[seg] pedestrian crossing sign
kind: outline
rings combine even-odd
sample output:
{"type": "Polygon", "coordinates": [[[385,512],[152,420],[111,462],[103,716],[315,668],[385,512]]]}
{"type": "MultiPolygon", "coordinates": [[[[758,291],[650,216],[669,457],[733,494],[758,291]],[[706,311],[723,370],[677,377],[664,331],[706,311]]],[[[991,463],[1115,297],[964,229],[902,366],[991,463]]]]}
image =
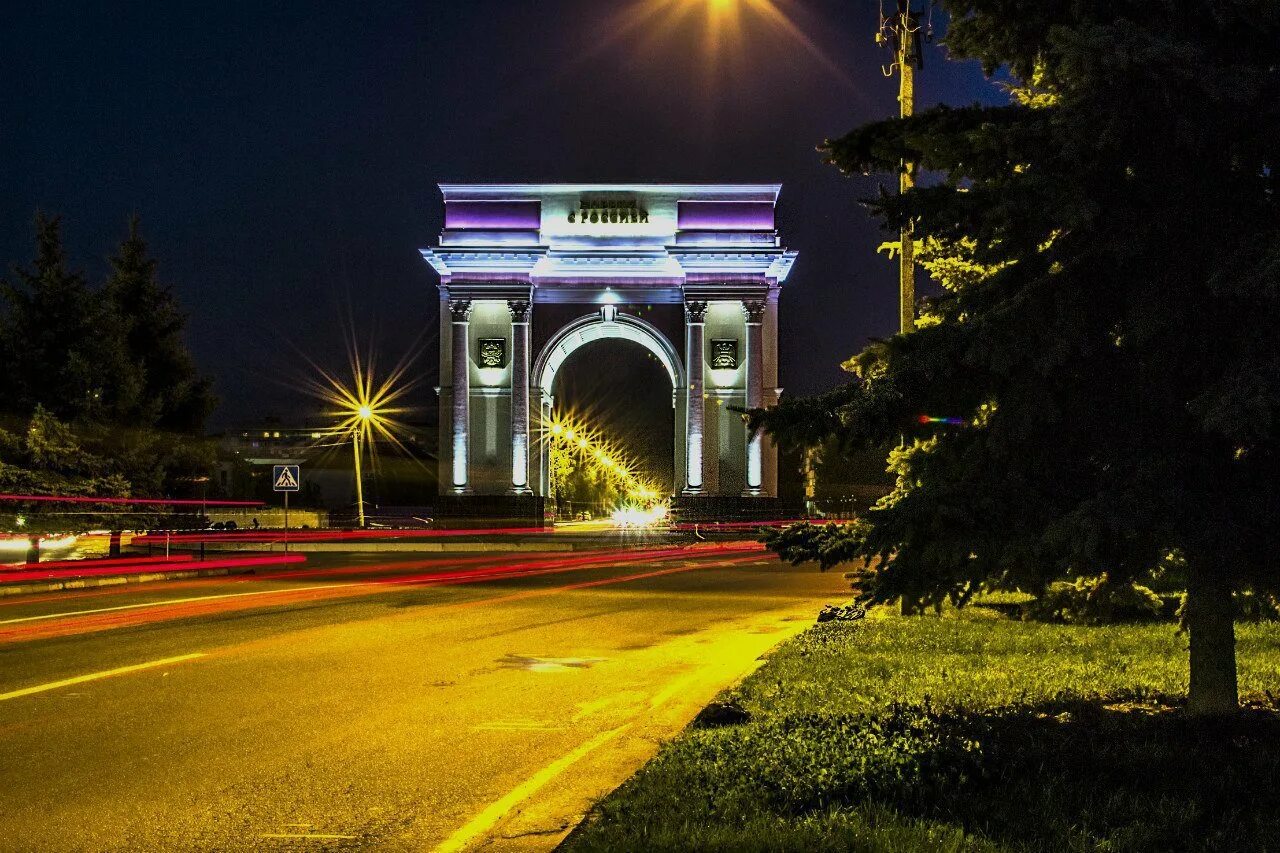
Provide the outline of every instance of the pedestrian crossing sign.
{"type": "Polygon", "coordinates": [[[277,492],[300,492],[300,465],[274,465],[273,470],[273,489],[277,492]]]}

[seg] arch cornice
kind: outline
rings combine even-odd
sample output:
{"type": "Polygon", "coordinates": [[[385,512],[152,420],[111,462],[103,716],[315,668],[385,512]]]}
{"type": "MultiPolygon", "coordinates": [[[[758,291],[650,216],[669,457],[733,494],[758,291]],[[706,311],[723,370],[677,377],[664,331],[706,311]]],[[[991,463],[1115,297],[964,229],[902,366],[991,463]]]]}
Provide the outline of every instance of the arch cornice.
{"type": "Polygon", "coordinates": [[[550,338],[537,357],[532,374],[533,385],[541,389],[543,395],[550,396],[558,370],[572,353],[586,344],[597,340],[612,339],[629,340],[644,347],[657,357],[668,373],[675,391],[686,386],[685,370],[677,349],[663,333],[651,324],[635,316],[619,313],[611,320],[606,321],[599,312],[577,318],[565,325],[550,338]]]}

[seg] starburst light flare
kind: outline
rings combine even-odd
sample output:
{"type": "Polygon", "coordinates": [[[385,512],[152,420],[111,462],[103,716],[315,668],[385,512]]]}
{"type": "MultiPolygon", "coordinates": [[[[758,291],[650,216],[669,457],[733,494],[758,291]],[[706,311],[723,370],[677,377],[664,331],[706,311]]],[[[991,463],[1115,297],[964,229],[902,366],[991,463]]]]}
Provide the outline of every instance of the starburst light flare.
{"type": "Polygon", "coordinates": [[[378,441],[384,441],[412,456],[401,438],[409,429],[399,418],[413,409],[406,405],[406,397],[421,381],[416,377],[411,377],[409,371],[417,355],[412,351],[381,379],[377,378],[373,353],[362,356],[353,338],[347,340],[348,358],[351,378],[348,384],[308,359],[319,378],[312,376],[304,378],[304,388],[312,396],[323,401],[333,407],[322,414],[328,419],[333,419],[333,425],[322,433],[322,437],[352,440],[358,523],[362,529],[366,524],[363,490],[363,458],[362,445],[368,447],[371,461],[376,469],[378,441]]]}

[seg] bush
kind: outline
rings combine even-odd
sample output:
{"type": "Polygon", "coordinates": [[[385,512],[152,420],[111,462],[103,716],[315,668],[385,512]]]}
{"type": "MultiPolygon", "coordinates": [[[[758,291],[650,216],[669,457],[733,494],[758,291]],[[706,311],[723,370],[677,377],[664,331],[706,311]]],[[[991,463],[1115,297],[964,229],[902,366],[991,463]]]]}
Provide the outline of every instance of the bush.
{"type": "Polygon", "coordinates": [[[1034,621],[1092,625],[1126,622],[1153,621],[1160,618],[1163,608],[1162,599],[1148,587],[1132,583],[1112,583],[1106,573],[1095,577],[1079,577],[1074,583],[1058,582],[1051,584],[1044,594],[1024,607],[1023,618],[1034,621]]]}
{"type": "Polygon", "coordinates": [[[1239,591],[1234,594],[1237,611],[1237,620],[1249,622],[1263,622],[1280,621],[1280,601],[1276,596],[1255,591],[1239,591]]]}

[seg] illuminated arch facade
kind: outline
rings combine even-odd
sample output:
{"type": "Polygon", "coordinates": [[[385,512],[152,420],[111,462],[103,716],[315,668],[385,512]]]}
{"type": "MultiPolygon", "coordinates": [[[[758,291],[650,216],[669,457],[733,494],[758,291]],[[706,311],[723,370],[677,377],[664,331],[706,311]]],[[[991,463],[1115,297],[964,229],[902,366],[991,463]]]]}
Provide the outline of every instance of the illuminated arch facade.
{"type": "Polygon", "coordinates": [[[797,255],[781,246],[774,219],[779,185],[536,184],[449,184],[440,186],[445,202],[445,225],[438,244],[421,252],[440,278],[440,478],[442,495],[481,498],[541,496],[545,490],[545,461],[538,429],[553,400],[555,374],[576,349],[591,340],[614,339],[637,343],[656,355],[672,381],[676,437],[676,493],[686,502],[707,498],[776,496],[776,451],[765,437],[749,441],[740,417],[727,407],[771,405],[780,393],[777,373],[778,295],[797,255]]]}

